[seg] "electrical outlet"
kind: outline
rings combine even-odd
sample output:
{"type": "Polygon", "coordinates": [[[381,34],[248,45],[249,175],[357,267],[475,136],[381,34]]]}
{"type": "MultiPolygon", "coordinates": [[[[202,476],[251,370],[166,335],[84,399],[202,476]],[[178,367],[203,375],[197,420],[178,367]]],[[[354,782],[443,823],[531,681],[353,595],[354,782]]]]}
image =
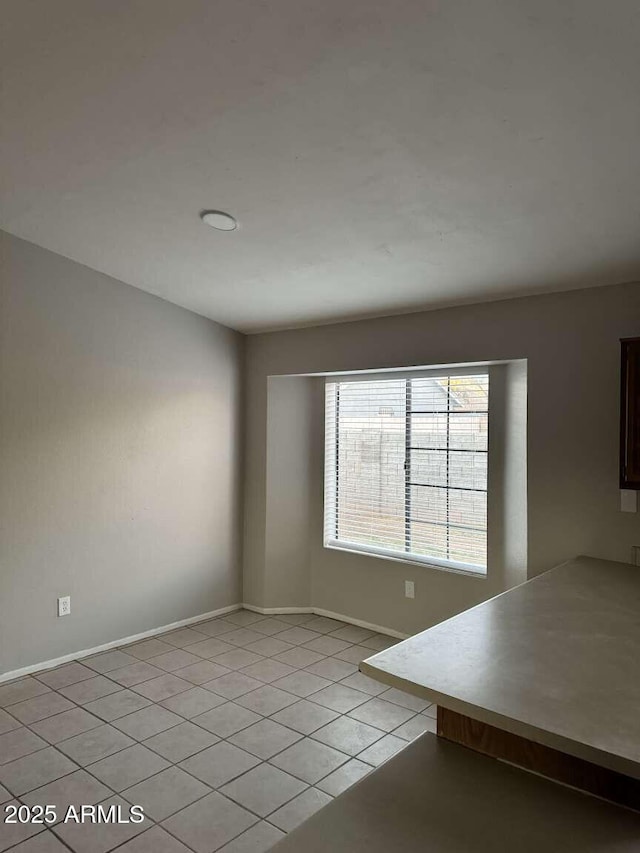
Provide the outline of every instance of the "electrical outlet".
{"type": "Polygon", "coordinates": [[[69,615],[71,611],[70,596],[66,596],[57,598],[58,615],[59,617],[69,615]]]}
{"type": "Polygon", "coordinates": [[[405,580],[405,598],[415,599],[415,586],[413,581],[405,580]]]}

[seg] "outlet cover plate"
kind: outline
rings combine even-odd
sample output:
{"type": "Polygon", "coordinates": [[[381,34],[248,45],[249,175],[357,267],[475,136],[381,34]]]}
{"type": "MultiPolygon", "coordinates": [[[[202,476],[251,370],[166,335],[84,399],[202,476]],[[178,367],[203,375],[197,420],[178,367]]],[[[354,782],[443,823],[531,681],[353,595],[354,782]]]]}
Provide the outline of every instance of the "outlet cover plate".
{"type": "Polygon", "coordinates": [[[70,596],[66,596],[57,598],[57,608],[59,617],[69,615],[71,611],[70,596]]]}

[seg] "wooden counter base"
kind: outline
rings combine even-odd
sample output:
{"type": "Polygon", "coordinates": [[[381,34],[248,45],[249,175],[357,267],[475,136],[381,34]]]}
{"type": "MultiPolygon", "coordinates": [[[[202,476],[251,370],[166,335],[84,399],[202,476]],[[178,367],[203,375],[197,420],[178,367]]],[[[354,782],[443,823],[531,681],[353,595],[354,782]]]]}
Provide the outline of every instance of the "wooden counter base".
{"type": "Polygon", "coordinates": [[[640,811],[640,780],[635,779],[486,724],[445,708],[437,706],[437,736],[462,745],[489,756],[494,757],[619,804],[640,811]]]}

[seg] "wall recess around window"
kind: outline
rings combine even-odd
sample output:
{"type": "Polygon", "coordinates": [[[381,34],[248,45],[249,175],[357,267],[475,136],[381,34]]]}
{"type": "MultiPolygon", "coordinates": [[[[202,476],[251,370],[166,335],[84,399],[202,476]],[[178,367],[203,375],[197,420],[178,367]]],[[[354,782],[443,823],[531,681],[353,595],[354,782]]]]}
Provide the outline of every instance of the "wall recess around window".
{"type": "Polygon", "coordinates": [[[633,338],[621,340],[621,427],[620,450],[620,489],[640,490],[640,338],[633,338]]]}

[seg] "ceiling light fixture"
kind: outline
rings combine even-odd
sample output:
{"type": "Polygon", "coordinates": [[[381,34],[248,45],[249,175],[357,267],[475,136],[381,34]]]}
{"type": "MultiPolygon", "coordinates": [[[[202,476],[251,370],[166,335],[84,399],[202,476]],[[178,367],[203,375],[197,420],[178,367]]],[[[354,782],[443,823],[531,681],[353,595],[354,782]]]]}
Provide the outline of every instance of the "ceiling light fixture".
{"type": "Polygon", "coordinates": [[[237,229],[238,224],[235,218],[229,214],[222,211],[212,210],[208,210],[200,212],[200,219],[206,224],[211,227],[221,231],[232,231],[237,229]]]}

